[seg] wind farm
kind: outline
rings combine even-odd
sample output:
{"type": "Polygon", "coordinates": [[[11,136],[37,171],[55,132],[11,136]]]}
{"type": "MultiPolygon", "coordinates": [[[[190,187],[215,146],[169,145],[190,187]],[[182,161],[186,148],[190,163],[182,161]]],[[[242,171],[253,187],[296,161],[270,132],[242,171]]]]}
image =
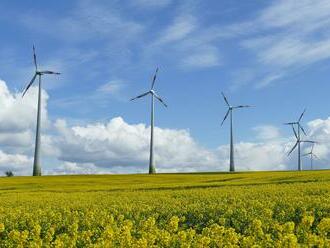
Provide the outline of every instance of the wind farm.
{"type": "Polygon", "coordinates": [[[329,37],[330,3],[324,0],[289,0],[251,1],[183,0],[93,1],[89,0],[27,1],[0,1],[1,18],[0,63],[0,248],[29,247],[44,248],[159,248],[325,248],[330,247],[330,122],[329,93],[330,41],[329,37]]]}

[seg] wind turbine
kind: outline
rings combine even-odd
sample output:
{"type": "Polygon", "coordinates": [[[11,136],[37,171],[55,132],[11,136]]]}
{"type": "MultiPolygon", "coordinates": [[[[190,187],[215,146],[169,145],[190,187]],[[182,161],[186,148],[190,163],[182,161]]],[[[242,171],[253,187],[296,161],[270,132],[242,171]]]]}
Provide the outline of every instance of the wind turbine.
{"type": "Polygon", "coordinates": [[[314,155],[313,149],[314,151],[314,147],[316,143],[317,142],[313,142],[312,144],[311,151],[308,153],[301,155],[304,156],[309,156],[310,158],[310,165],[311,165],[310,169],[313,170],[313,159],[316,158],[314,159],[319,159],[319,158],[315,153],[314,155]]]}
{"type": "Polygon", "coordinates": [[[33,58],[35,67],[35,71],[34,76],[33,76],[31,81],[28,83],[23,92],[22,97],[24,97],[24,96],[30,87],[32,86],[38,76],[38,100],[37,121],[36,130],[35,149],[34,157],[33,170],[33,176],[41,176],[40,155],[40,131],[41,111],[41,86],[42,88],[41,81],[42,75],[49,74],[54,74],[59,75],[60,73],[47,70],[42,71],[38,69],[35,47],[33,45],[33,58]]]}
{"type": "Polygon", "coordinates": [[[149,168],[149,174],[153,174],[157,172],[156,171],[154,161],[154,98],[155,98],[161,102],[166,108],[167,106],[166,104],[159,95],[155,92],[154,87],[157,76],[158,71],[159,69],[157,68],[153,77],[151,86],[150,90],[138,96],[131,99],[131,101],[135,100],[136,99],[141,98],[148,95],[151,95],[151,128],[150,145],[150,149],[149,168]]]}
{"type": "Polygon", "coordinates": [[[227,119],[228,115],[230,115],[230,165],[229,170],[230,172],[234,172],[235,171],[234,158],[234,151],[233,132],[233,110],[236,109],[240,108],[244,108],[253,107],[249,105],[245,105],[231,106],[228,101],[226,97],[222,91],[221,93],[225,102],[228,107],[228,109],[221,124],[221,127],[226,119],[227,119]]]}
{"type": "Polygon", "coordinates": [[[301,163],[301,143],[307,142],[311,143],[311,141],[305,141],[301,140],[301,135],[300,131],[301,131],[306,135],[307,135],[304,129],[300,123],[306,111],[306,109],[304,109],[299,118],[298,121],[294,122],[283,123],[285,124],[283,125],[289,125],[291,126],[293,131],[296,138],[296,142],[288,154],[288,156],[292,153],[294,149],[298,146],[298,170],[300,171],[302,170],[301,163]],[[295,129],[295,124],[297,127],[297,132],[295,129]]]}

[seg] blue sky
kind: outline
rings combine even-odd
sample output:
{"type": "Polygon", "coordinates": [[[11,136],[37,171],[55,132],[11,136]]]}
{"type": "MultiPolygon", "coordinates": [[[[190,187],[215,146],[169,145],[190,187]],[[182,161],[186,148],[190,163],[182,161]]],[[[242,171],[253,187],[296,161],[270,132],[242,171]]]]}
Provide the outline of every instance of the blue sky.
{"type": "MultiPolygon", "coordinates": [[[[68,126],[86,126],[93,123],[105,123],[118,116],[131,125],[142,123],[149,125],[149,102],[146,98],[131,103],[129,99],[149,88],[152,75],[156,67],[161,67],[155,88],[170,106],[166,109],[158,103],[156,109],[156,125],[162,129],[179,130],[188,130],[191,137],[203,148],[213,150],[228,143],[228,123],[219,127],[226,109],[219,92],[224,91],[232,104],[249,104],[257,106],[252,109],[237,111],[234,116],[236,142],[258,142],[258,127],[272,126],[282,138],[292,136],[290,130],[282,122],[295,120],[303,109],[307,108],[305,123],[319,118],[325,120],[329,115],[328,93],[330,89],[328,81],[330,50],[330,34],[328,29],[330,21],[328,1],[179,1],[164,0],[108,1],[82,1],[1,1],[0,28],[2,32],[0,44],[0,76],[12,93],[19,91],[30,79],[33,73],[32,54],[32,44],[36,45],[38,60],[41,68],[56,70],[64,73],[58,77],[48,77],[44,79],[44,88],[49,96],[47,103],[48,120],[52,123],[64,118],[68,126]]],[[[47,132],[52,133],[51,127],[47,132]]]]}

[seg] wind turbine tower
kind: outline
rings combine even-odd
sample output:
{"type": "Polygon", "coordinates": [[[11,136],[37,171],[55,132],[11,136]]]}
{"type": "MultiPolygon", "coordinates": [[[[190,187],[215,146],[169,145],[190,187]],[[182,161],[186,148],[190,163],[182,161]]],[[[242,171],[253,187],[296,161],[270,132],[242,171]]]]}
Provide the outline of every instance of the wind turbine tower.
{"type": "Polygon", "coordinates": [[[41,176],[40,154],[40,138],[41,106],[41,98],[42,82],[41,80],[43,75],[50,74],[52,74],[59,75],[60,73],[47,70],[39,70],[38,68],[35,48],[33,45],[33,58],[35,67],[35,71],[34,75],[32,79],[27,85],[24,90],[22,96],[23,97],[31,86],[32,86],[38,76],[38,94],[37,115],[36,135],[35,144],[34,161],[33,166],[33,176],[41,176]]]}
{"type": "Polygon", "coordinates": [[[150,144],[150,148],[149,167],[149,174],[153,174],[157,172],[156,171],[154,159],[154,100],[155,98],[159,101],[166,107],[167,107],[166,103],[162,100],[162,98],[158,95],[154,89],[155,82],[157,77],[158,69],[159,68],[157,68],[153,77],[151,86],[150,90],[138,96],[131,99],[131,101],[135,100],[136,99],[141,98],[148,95],[151,95],[151,118],[150,123],[151,127],[150,144]]]}

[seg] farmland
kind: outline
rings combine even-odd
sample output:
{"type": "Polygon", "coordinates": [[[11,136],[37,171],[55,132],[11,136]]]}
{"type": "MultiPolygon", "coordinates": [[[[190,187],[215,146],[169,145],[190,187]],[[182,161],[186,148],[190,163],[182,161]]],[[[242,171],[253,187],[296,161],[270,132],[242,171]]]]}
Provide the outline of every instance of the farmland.
{"type": "Polygon", "coordinates": [[[138,175],[103,175],[57,176],[0,178],[0,247],[174,247],[253,247],[314,247],[330,247],[330,171],[306,171],[302,172],[261,172],[227,173],[173,174],[138,175]]]}

